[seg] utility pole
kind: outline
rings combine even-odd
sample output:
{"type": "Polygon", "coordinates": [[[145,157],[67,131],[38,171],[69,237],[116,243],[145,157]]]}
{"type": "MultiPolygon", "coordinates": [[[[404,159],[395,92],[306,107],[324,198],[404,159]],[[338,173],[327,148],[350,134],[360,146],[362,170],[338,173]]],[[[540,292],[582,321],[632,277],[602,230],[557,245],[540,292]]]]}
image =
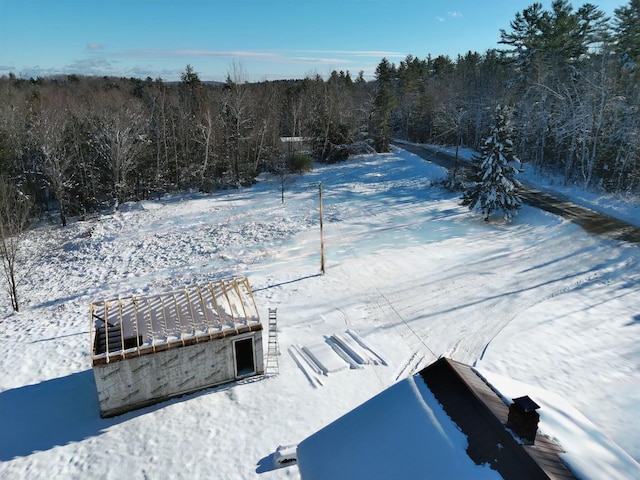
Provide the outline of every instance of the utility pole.
{"type": "Polygon", "coordinates": [[[321,273],[324,274],[325,272],[324,243],[323,234],[323,220],[322,197],[322,182],[319,182],[319,206],[320,228],[321,252],[321,273]]]}

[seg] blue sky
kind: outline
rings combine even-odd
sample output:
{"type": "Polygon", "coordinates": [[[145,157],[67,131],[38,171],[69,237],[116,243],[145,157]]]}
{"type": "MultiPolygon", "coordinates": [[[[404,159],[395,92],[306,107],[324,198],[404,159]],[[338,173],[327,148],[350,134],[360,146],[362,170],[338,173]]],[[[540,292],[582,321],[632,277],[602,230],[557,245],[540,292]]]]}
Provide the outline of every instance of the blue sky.
{"type": "MultiPolygon", "coordinates": [[[[235,64],[249,81],[295,78],[318,74],[326,76],[333,70],[349,70],[354,78],[362,69],[367,79],[372,78],[375,68],[384,56],[396,64],[410,54],[419,57],[448,55],[453,58],[470,50],[482,53],[497,46],[500,28],[508,29],[516,13],[531,5],[533,0],[172,0],[0,0],[0,76],[10,72],[25,78],[58,74],[109,75],[176,80],[190,63],[202,80],[224,80],[235,64]]],[[[591,0],[610,16],[615,8],[630,2],[621,0],[591,0]]],[[[541,1],[547,9],[552,1],[541,1]]],[[[577,8],[587,1],[572,4],[577,8]]]]}

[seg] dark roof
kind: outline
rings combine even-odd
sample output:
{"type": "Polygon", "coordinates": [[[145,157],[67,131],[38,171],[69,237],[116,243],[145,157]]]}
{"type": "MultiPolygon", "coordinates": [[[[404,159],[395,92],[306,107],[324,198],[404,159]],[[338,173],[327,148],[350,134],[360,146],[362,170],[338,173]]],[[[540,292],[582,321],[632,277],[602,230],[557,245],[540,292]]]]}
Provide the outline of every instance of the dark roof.
{"type": "Polygon", "coordinates": [[[448,415],[468,438],[467,454],[477,464],[488,464],[500,473],[504,479],[574,479],[575,477],[561,460],[559,456],[563,451],[555,442],[541,435],[537,434],[533,445],[519,443],[507,428],[508,406],[502,399],[470,366],[445,358],[441,358],[419,372],[426,384],[448,415]]]}

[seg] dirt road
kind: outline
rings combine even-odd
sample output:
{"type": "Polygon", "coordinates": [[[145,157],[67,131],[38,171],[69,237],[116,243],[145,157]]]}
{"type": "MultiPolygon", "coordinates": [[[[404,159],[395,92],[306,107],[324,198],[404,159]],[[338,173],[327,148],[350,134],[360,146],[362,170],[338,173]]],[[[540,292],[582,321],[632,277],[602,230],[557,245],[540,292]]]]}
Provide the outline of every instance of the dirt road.
{"type": "MultiPolygon", "coordinates": [[[[523,202],[561,216],[579,225],[587,232],[633,243],[640,244],[640,228],[629,223],[575,204],[564,198],[539,191],[528,185],[524,185],[524,189],[520,192],[523,202]]],[[[454,168],[456,161],[451,156],[420,146],[394,142],[395,146],[411,152],[427,160],[449,169],[454,168]]]]}

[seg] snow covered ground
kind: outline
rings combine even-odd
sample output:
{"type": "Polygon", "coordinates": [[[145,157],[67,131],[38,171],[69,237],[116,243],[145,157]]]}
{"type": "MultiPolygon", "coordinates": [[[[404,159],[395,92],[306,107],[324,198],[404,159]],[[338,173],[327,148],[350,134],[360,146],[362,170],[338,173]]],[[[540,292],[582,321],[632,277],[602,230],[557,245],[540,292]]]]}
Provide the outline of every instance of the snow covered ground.
{"type": "MultiPolygon", "coordinates": [[[[499,377],[506,377],[553,393],[584,414],[584,420],[567,407],[566,419],[599,429],[573,445],[578,452],[587,451],[593,465],[607,465],[593,475],[617,470],[621,478],[638,478],[640,454],[640,309],[640,247],[593,236],[556,216],[525,205],[510,226],[497,221],[487,224],[459,205],[458,197],[435,186],[445,171],[399,149],[391,154],[359,157],[340,164],[318,167],[287,190],[282,206],[278,182],[266,178],[253,188],[207,195],[175,195],[124,206],[118,212],[66,227],[44,226],[30,233],[24,243],[29,274],[19,288],[23,311],[14,315],[7,296],[0,299],[0,478],[299,478],[296,466],[274,469],[272,457],[278,446],[298,442],[443,354],[499,377]],[[89,303],[126,294],[152,293],[231,276],[247,275],[253,287],[261,316],[266,320],[269,307],[279,309],[280,375],[204,391],[109,419],[100,418],[89,353],[89,303]],[[339,339],[366,354],[368,361],[345,367],[322,346],[339,339]],[[323,185],[326,274],[320,275],[318,181],[323,185]],[[589,448],[593,442],[607,443],[609,437],[631,456],[606,447],[607,458],[589,448]],[[318,362],[302,363],[300,352],[312,352],[318,362]]],[[[542,409],[539,413],[551,436],[562,422],[542,409]]],[[[616,209],[639,221],[633,206],[616,209]]]]}

